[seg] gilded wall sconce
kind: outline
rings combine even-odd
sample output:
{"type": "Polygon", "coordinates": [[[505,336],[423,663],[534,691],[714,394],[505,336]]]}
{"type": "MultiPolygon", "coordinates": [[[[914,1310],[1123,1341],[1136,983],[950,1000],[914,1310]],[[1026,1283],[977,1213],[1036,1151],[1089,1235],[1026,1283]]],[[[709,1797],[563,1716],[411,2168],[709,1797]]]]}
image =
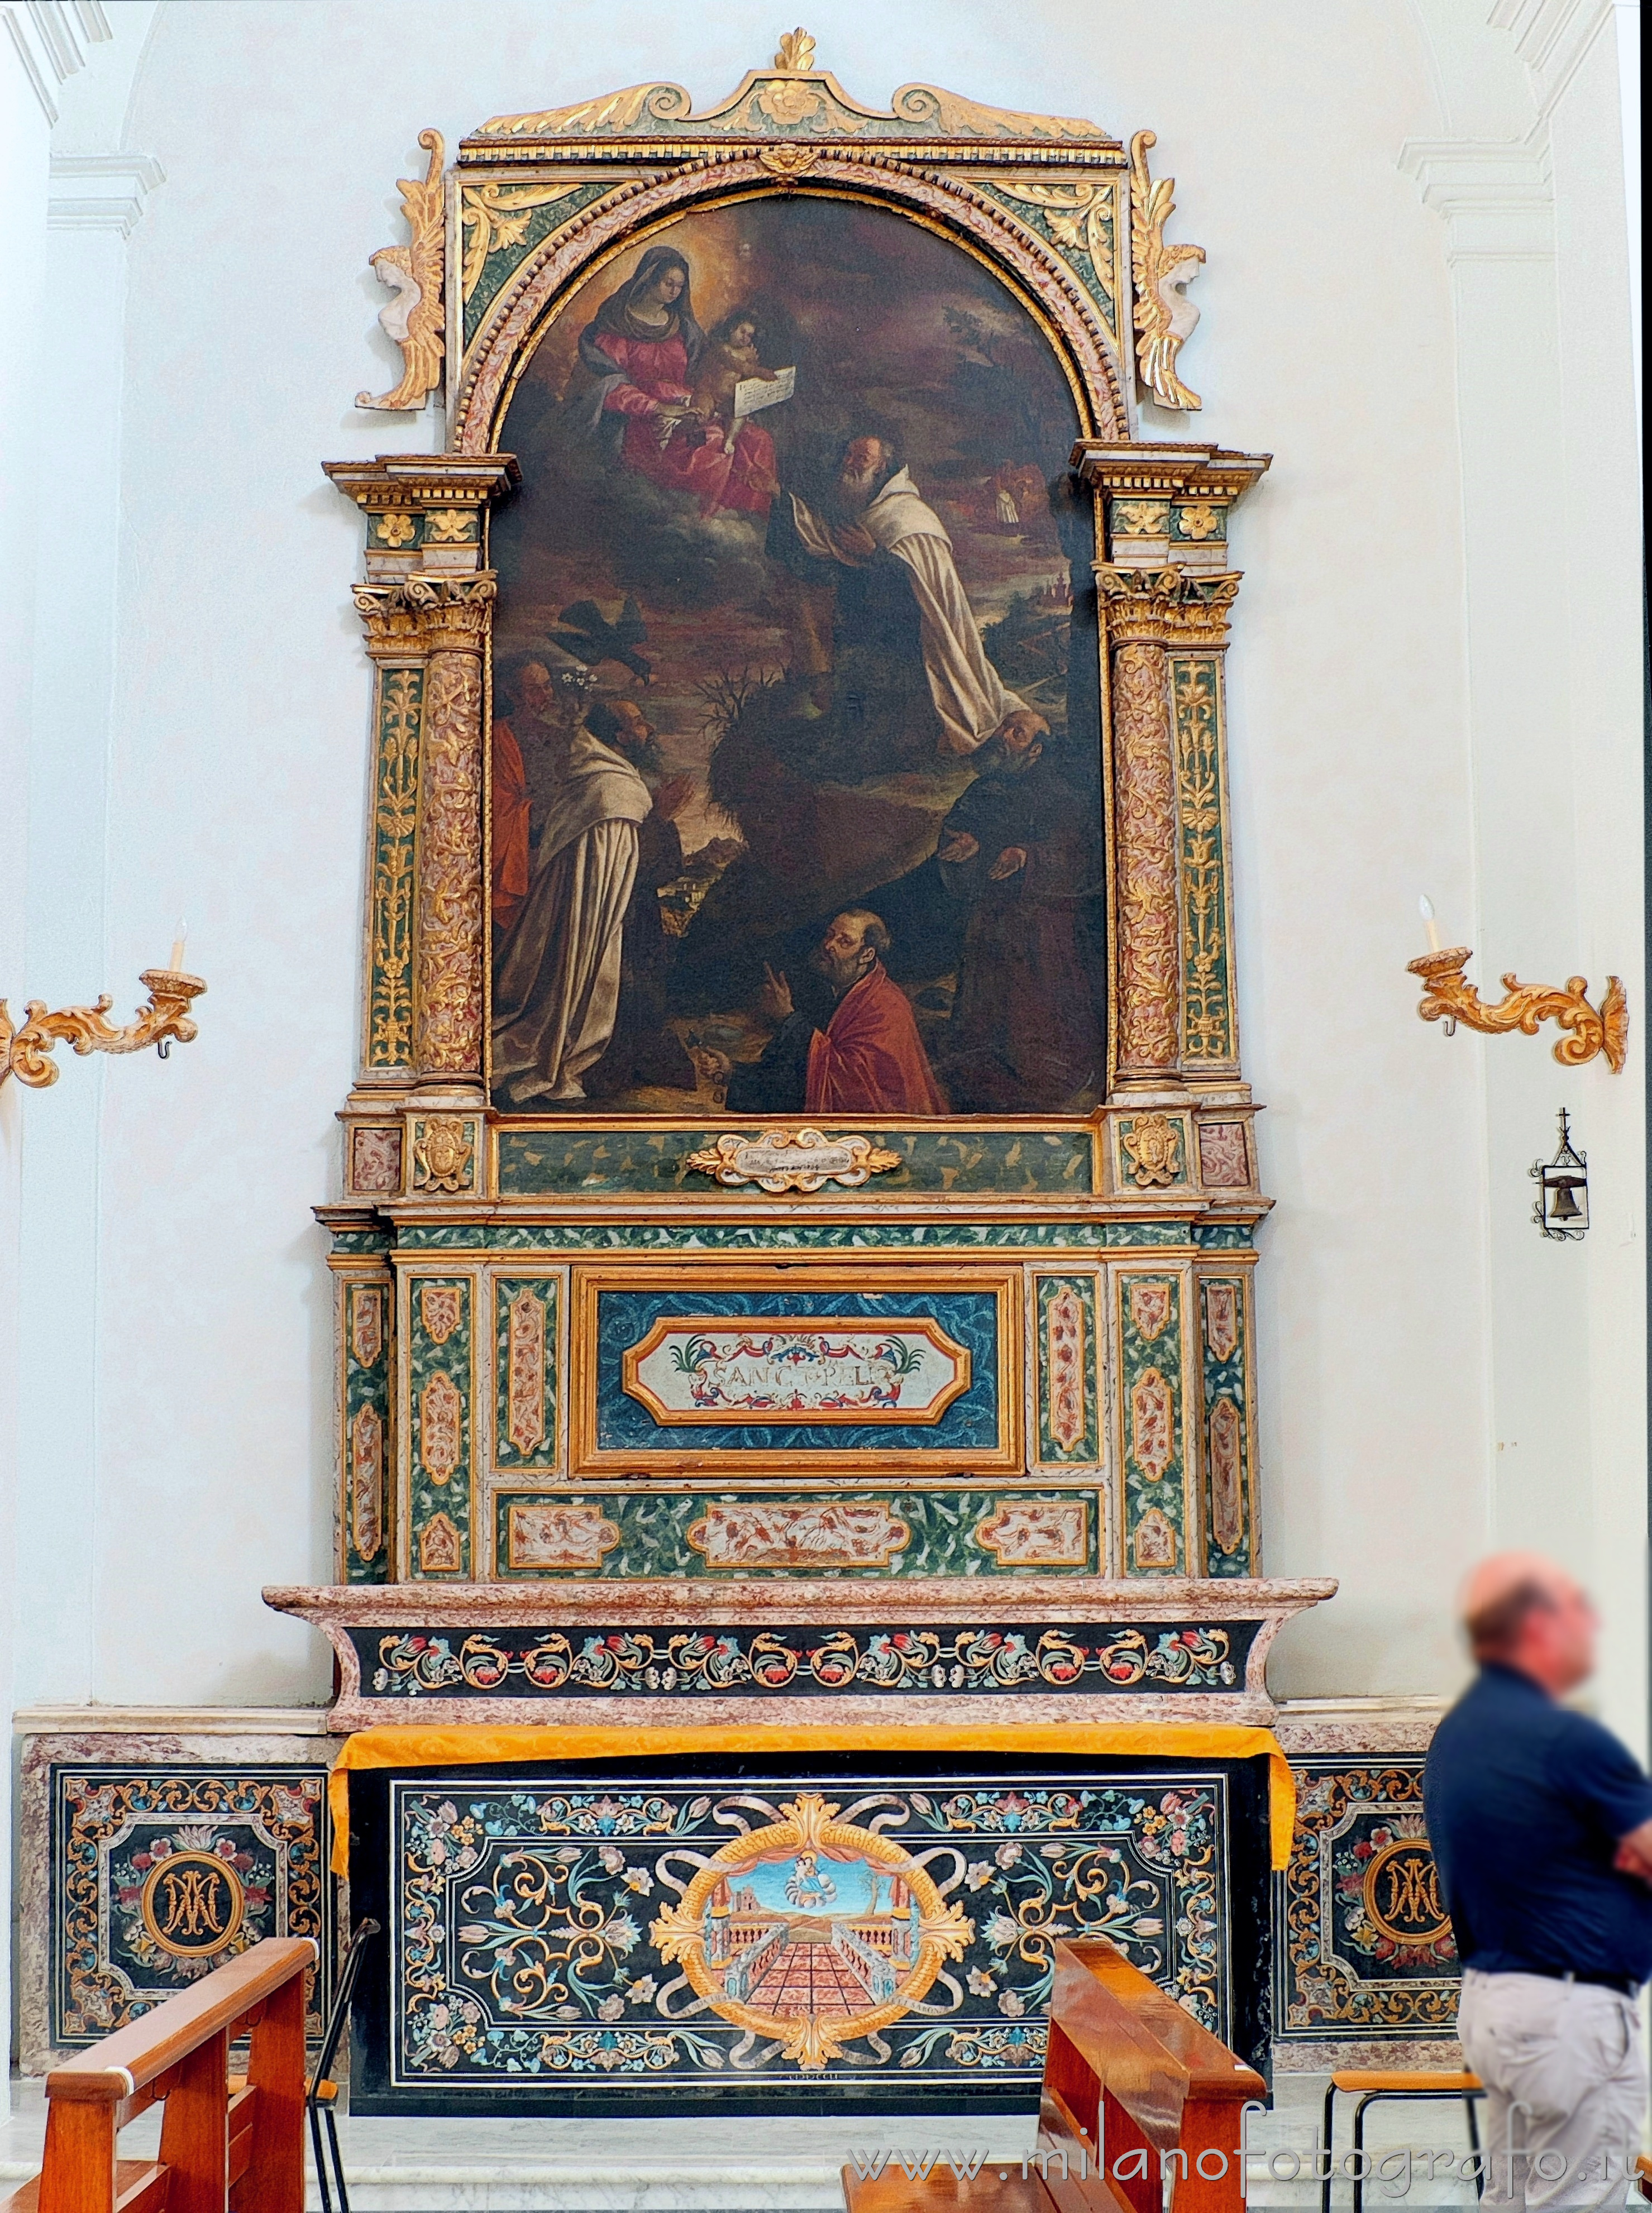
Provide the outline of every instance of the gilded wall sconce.
{"type": "Polygon", "coordinates": [[[113,1000],[106,992],[92,1005],[49,1011],[42,1001],[27,1002],[22,1025],[14,1026],[5,1000],[0,1000],[0,1083],[14,1074],[27,1086],[43,1088],[57,1082],[60,1071],[52,1056],[59,1042],[69,1042],[78,1055],[99,1052],[128,1054],[154,1045],[161,1057],[167,1057],[173,1039],[187,1044],[198,1035],[198,1027],[188,1013],[191,1003],[208,988],[200,978],[184,972],[175,964],[181,957],[181,944],[174,947],[174,966],[142,972],[139,980],[149,989],[149,1001],[128,1025],[116,1026],[104,1019],[113,1000]]]}
{"type": "Polygon", "coordinates": [[[1419,902],[1430,940],[1430,951],[1407,963],[1408,972],[1423,978],[1423,992],[1417,1010],[1421,1020],[1444,1021],[1447,1034],[1454,1033],[1458,1021],[1487,1035],[1517,1031],[1533,1036],[1543,1021],[1552,1019],[1566,1034],[1553,1047],[1553,1058],[1563,1065],[1579,1066],[1603,1053],[1613,1074],[1621,1072],[1625,1062],[1629,1015],[1622,980],[1610,974],[1598,1009],[1587,999],[1587,978],[1571,976],[1564,989],[1522,985],[1512,972],[1503,975],[1505,997],[1488,1006],[1462,973],[1472,955],[1470,948],[1440,948],[1431,904],[1425,898],[1419,902]]]}
{"type": "Polygon", "coordinates": [[[1534,1161],[1529,1172],[1539,1186],[1533,1218],[1546,1239],[1581,1241],[1589,1226],[1587,1159],[1571,1145],[1568,1112],[1563,1108],[1558,1114],[1560,1146],[1551,1161],[1534,1161]]]}

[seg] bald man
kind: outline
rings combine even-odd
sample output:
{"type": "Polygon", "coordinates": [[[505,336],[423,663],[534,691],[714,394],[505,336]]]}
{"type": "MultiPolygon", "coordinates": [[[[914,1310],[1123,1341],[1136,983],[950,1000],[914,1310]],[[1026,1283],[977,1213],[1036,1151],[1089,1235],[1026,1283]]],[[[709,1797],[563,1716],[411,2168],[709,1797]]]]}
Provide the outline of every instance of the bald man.
{"type": "Polygon", "coordinates": [[[727,1107],[735,1115],[802,1111],[824,1117],[869,1114],[938,1115],[947,1113],[947,1100],[934,1079],[910,1003],[882,965],[892,940],[880,916],[857,908],[837,915],[830,924],[810,965],[824,978],[836,1005],[824,1030],[795,1008],[788,978],[768,968],[758,1003],[765,1018],[777,1027],[759,1062],[735,1065],[722,1053],[702,1056],[710,1073],[728,1082],[727,1107]]]}
{"type": "Polygon", "coordinates": [[[1423,1779],[1427,1825],[1464,1969],[1459,2027],[1466,2062],[1487,2085],[1490,2171],[1484,2204],[1547,2210],[1620,2205],[1640,2139],[1647,2085],[1635,2000],[1652,1972],[1652,1784],[1624,1746],[1600,1724],[1558,1702],[1593,1673],[1597,1619],[1587,1595],[1562,1568],[1536,1554],[1506,1553],[1484,1562],[1466,1581],[1460,1608],[1479,1674],[1435,1734],[1423,1779]]]}

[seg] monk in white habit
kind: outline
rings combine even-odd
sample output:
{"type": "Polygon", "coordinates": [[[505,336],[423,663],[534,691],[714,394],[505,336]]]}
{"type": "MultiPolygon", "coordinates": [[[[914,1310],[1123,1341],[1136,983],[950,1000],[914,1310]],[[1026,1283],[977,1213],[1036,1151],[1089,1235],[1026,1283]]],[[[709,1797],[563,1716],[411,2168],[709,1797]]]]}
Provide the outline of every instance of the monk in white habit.
{"type": "Polygon", "coordinates": [[[613,1031],[620,988],[622,926],[638,865],[639,826],[650,814],[653,797],[636,763],[649,759],[652,733],[635,703],[596,701],[569,741],[565,770],[550,791],[542,822],[530,828],[529,881],[518,919],[502,950],[494,985],[494,1087],[518,1108],[584,1099],[583,1076],[602,1056],[613,1031]]]}
{"type": "MultiPolygon", "coordinates": [[[[977,621],[959,575],[948,533],[887,440],[869,435],[848,442],[828,505],[818,510],[796,493],[787,494],[796,546],[809,561],[832,564],[852,572],[885,554],[900,564],[920,618],[920,648],[929,693],[941,727],[939,751],[960,757],[974,753],[1015,716],[1048,726],[1004,685],[984,650],[977,621]]],[[[802,659],[813,670],[831,668],[831,650],[824,636],[804,640],[802,659]]],[[[804,594],[799,605],[806,629],[819,631],[826,619],[804,594]]]]}

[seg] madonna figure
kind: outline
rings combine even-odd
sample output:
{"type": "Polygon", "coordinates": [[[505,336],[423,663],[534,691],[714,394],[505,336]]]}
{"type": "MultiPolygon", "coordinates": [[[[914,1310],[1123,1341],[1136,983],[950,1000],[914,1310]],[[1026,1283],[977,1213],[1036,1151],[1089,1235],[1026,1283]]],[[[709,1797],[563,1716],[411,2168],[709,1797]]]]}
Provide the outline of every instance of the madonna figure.
{"type": "Polygon", "coordinates": [[[580,335],[577,367],[569,386],[565,408],[583,439],[594,442],[607,466],[622,466],[662,486],[694,496],[705,515],[726,509],[765,517],[776,485],[772,441],[760,428],[722,418],[694,391],[708,341],[692,311],[690,266],[682,254],[667,246],[649,247],[631,279],[607,299],[580,335]]]}

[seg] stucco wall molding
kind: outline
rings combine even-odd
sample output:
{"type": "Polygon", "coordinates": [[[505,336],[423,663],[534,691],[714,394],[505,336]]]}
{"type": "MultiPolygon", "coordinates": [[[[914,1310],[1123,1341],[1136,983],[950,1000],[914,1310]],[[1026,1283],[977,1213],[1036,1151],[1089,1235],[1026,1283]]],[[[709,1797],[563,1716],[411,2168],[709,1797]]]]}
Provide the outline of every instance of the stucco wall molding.
{"type": "Polygon", "coordinates": [[[1448,227],[1448,257],[1452,260],[1551,260],[1554,253],[1554,219],[1550,156],[1546,143],[1410,139],[1400,149],[1399,168],[1416,180],[1424,204],[1445,218],[1448,227]]]}
{"type": "Polygon", "coordinates": [[[141,216],[148,193],[165,180],[165,172],[157,159],[142,153],[119,152],[87,155],[52,155],[51,162],[51,188],[48,204],[48,227],[53,229],[112,230],[127,237],[141,216]]]}
{"type": "Polygon", "coordinates": [[[1486,19],[1493,27],[1509,32],[1518,55],[1529,71],[1540,115],[1546,116],[1558,101],[1598,35],[1610,23],[1622,0],[1496,0],[1486,19]]]}
{"type": "Polygon", "coordinates": [[[49,125],[58,121],[58,111],[52,92],[52,83],[62,84],[86,66],[86,46],[110,41],[115,33],[98,0],[21,0],[21,4],[0,6],[0,14],[21,65],[49,125]]]}

